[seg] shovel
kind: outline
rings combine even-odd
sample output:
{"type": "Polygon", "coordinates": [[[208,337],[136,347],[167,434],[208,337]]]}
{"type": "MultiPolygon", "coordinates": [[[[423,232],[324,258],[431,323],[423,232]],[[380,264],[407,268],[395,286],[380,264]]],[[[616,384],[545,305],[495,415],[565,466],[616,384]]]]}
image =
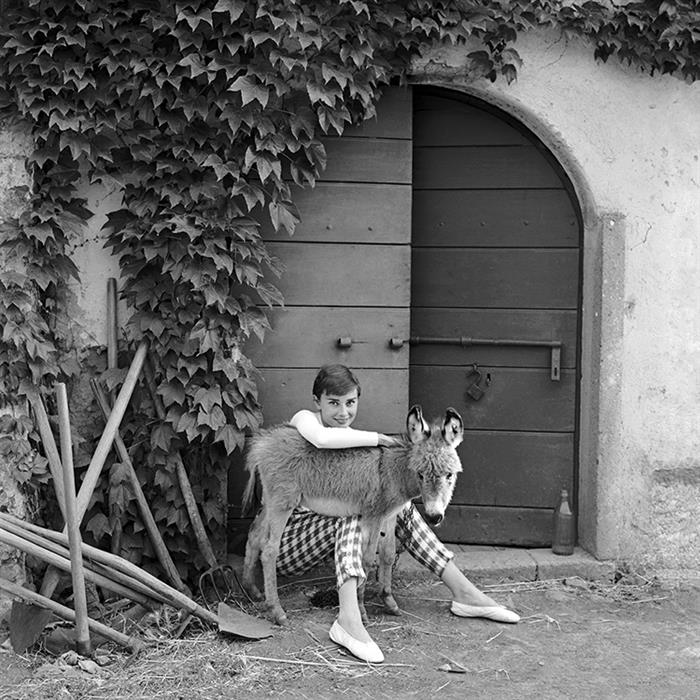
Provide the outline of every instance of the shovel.
{"type": "Polygon", "coordinates": [[[218,623],[219,631],[229,633],[239,637],[255,640],[271,637],[274,634],[272,624],[264,620],[255,618],[222,602],[219,602],[217,612],[218,623]]]}

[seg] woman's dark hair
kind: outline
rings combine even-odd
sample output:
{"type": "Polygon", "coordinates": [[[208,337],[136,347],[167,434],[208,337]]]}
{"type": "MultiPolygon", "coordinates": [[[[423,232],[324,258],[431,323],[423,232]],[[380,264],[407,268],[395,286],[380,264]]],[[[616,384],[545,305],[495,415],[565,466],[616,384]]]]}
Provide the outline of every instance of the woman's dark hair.
{"type": "Polygon", "coordinates": [[[356,388],[359,397],[361,390],[360,383],[350,369],[344,365],[338,364],[331,364],[322,366],[316,376],[313,386],[313,396],[320,399],[324,391],[329,395],[341,396],[346,394],[356,388]]]}

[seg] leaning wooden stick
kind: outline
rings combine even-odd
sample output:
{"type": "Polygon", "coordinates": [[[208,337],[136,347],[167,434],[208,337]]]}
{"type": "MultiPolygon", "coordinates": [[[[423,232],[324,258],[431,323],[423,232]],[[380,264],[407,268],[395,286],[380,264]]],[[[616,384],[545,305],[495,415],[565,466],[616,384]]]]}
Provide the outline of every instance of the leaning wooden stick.
{"type": "MultiPolygon", "coordinates": [[[[138,347],[131,365],[96,449],[91,460],[77,496],[76,507],[78,522],[80,523],[86,511],[115,436],[137,383],[140,375],[147,352],[148,344],[144,339],[138,347]]],[[[50,597],[58,584],[59,574],[55,569],[49,568],[44,577],[41,588],[42,595],[50,597]]]]}
{"type": "MultiPolygon", "coordinates": [[[[116,279],[110,277],[107,281],[107,369],[118,369],[118,332],[117,309],[117,290],[116,279]]],[[[110,546],[113,553],[117,554],[121,551],[122,535],[122,524],[121,517],[116,517],[112,519],[112,529],[110,546]]],[[[115,394],[113,390],[110,393],[112,402],[114,402],[115,394]]]]}
{"type": "Polygon", "coordinates": [[[118,367],[118,334],[117,311],[117,288],[116,279],[110,277],[107,281],[107,365],[110,369],[118,367]]]}
{"type": "Polygon", "coordinates": [[[77,508],[78,520],[81,521],[86,511],[98,480],[103,466],[110,451],[116,434],[140,375],[148,348],[148,343],[144,340],[139,344],[126,377],[117,398],[102,435],[91,460],[77,496],[77,508]]]}
{"type": "MultiPolygon", "coordinates": [[[[181,457],[179,453],[174,453],[174,458],[179,485],[196,539],[202,553],[209,567],[217,567],[218,563],[199,511],[189,478],[181,457]]],[[[147,386],[153,402],[157,417],[161,420],[165,420],[165,411],[161,400],[157,393],[153,371],[147,359],[144,365],[144,374],[147,386]]]]}
{"type": "Polygon", "coordinates": [[[71,436],[67,396],[65,384],[59,382],[56,386],[56,394],[59,424],[64,490],[66,527],[68,532],[71,566],[71,573],[75,614],[76,641],[78,652],[84,655],[89,655],[91,651],[90,633],[88,623],[87,600],[81,546],[82,542],[79,527],[79,520],[76,510],[76,498],[71,436]]]}
{"type": "MultiPolygon", "coordinates": [[[[25,600],[37,606],[50,610],[60,617],[71,622],[75,622],[75,613],[69,608],[39,594],[26,589],[5,579],[0,578],[0,589],[25,600]]],[[[139,640],[121,633],[99,622],[88,618],[88,625],[93,632],[136,652],[140,651],[143,647],[143,643],[139,640]]]]}
{"type": "MultiPolygon", "coordinates": [[[[152,544],[157,557],[167,576],[173,586],[185,594],[190,595],[189,589],[183,582],[161,535],[142,489],[127,449],[118,430],[115,435],[115,447],[121,461],[126,468],[132,490],[136,499],[143,522],[152,544]]],[[[91,379],[91,387],[105,419],[109,417],[110,410],[107,397],[96,379],[91,379]]]]}
{"type": "MultiPolygon", "coordinates": [[[[12,525],[2,522],[0,526],[0,542],[20,550],[37,558],[62,571],[71,573],[70,551],[61,545],[33,533],[21,530],[12,525]]],[[[86,579],[105,589],[134,601],[148,608],[155,607],[154,601],[159,603],[166,602],[164,598],[143,584],[120,573],[109,569],[105,566],[84,560],[84,575],[86,579]]]]}
{"type": "MultiPolygon", "coordinates": [[[[144,583],[163,597],[167,603],[191,613],[212,624],[218,624],[218,617],[211,612],[174,588],[166,584],[134,564],[120,557],[83,543],[82,549],[84,557],[90,558],[111,568],[144,583]]],[[[10,521],[23,523],[27,529],[39,533],[52,540],[64,544],[68,543],[65,533],[52,531],[32,524],[26,523],[15,517],[8,514],[0,514],[0,523],[5,519],[10,521]]]]}
{"type": "Polygon", "coordinates": [[[65,521],[64,491],[63,480],[63,471],[60,457],[51,428],[47,413],[41,396],[37,394],[29,399],[34,413],[37,425],[52,476],[58,504],[65,521]]]}

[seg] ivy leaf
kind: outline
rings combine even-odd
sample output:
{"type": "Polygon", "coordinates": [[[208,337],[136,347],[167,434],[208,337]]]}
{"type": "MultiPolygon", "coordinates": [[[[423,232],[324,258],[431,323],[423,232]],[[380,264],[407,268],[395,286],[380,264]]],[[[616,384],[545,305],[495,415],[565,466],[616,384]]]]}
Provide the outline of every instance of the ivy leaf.
{"type": "Polygon", "coordinates": [[[85,530],[90,533],[91,533],[95,541],[99,542],[102,537],[111,532],[108,518],[102,513],[97,513],[92,516],[85,526],[85,530]]]}
{"type": "Polygon", "coordinates": [[[240,429],[250,428],[255,431],[259,426],[259,419],[256,415],[242,406],[238,406],[233,409],[236,422],[240,429]]]}
{"type": "Polygon", "coordinates": [[[274,286],[270,284],[262,282],[255,289],[265,304],[271,307],[276,305],[280,306],[284,306],[284,298],[281,292],[274,286]]]}
{"type": "Polygon", "coordinates": [[[268,206],[271,221],[276,231],[284,228],[289,235],[293,235],[297,224],[300,220],[296,207],[290,202],[270,202],[268,206]]]}
{"type": "Polygon", "coordinates": [[[212,369],[216,372],[223,372],[229,380],[232,380],[239,376],[240,372],[238,362],[232,358],[228,357],[224,357],[221,353],[217,353],[213,361],[212,369]]]}
{"type": "Polygon", "coordinates": [[[246,7],[246,3],[242,0],[219,0],[211,12],[216,13],[228,13],[230,20],[232,23],[239,19],[246,7]]]}
{"type": "Polygon", "coordinates": [[[329,90],[324,86],[308,82],[306,88],[309,98],[313,104],[320,102],[332,107],[336,105],[337,93],[333,90],[329,90]]]}
{"type": "Polygon", "coordinates": [[[221,405],[222,400],[221,391],[217,384],[211,388],[201,387],[196,393],[193,400],[196,405],[200,405],[206,412],[211,412],[215,405],[221,405]]]}
{"type": "Polygon", "coordinates": [[[258,102],[262,108],[266,108],[269,98],[269,92],[268,88],[257,84],[253,79],[247,76],[241,76],[232,82],[228,89],[240,92],[241,96],[242,104],[246,105],[254,101],[258,102]]]}
{"type": "Polygon", "coordinates": [[[169,451],[174,434],[171,426],[167,423],[163,423],[155,429],[151,435],[151,445],[153,449],[159,448],[165,452],[169,451]]]}

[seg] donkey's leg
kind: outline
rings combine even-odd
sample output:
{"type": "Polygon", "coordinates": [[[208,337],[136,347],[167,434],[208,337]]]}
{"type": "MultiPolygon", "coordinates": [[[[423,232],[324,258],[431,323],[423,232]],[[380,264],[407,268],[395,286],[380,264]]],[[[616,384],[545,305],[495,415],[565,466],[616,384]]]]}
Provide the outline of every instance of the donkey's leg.
{"type": "Polygon", "coordinates": [[[264,506],[254,520],[249,530],[246,546],[242,580],[243,587],[250,596],[255,600],[262,600],[263,596],[256,583],[256,572],[260,559],[261,548],[269,537],[269,529],[267,525],[266,514],[266,510],[264,506]]]}
{"type": "MultiPolygon", "coordinates": [[[[364,571],[368,572],[375,562],[379,535],[379,529],[380,523],[376,520],[364,517],[361,522],[362,544],[362,558],[364,571]]],[[[358,588],[358,603],[363,623],[367,625],[368,619],[364,599],[365,599],[366,579],[363,579],[358,588]]]]}
{"type": "Polygon", "coordinates": [[[287,617],[280,603],[277,588],[277,576],[276,567],[282,533],[292,512],[291,508],[273,510],[268,503],[267,516],[268,536],[260,555],[263,571],[265,595],[265,600],[275,622],[281,625],[287,622],[287,617]]]}
{"type": "Polygon", "coordinates": [[[380,594],[384,604],[384,609],[387,614],[400,615],[400,610],[392,594],[392,579],[393,571],[397,561],[396,544],[396,516],[392,516],[383,521],[380,526],[381,534],[378,546],[378,581],[380,588],[380,594]]]}

